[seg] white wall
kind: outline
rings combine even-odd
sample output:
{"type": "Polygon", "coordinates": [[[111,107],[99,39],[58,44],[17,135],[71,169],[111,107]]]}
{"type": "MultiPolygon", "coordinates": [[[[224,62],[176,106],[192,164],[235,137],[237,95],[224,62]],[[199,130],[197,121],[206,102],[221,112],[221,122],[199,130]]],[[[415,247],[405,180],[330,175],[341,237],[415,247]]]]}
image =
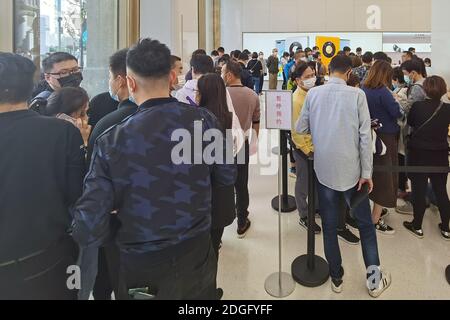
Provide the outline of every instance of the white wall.
{"type": "Polygon", "coordinates": [[[433,0],[432,15],[432,53],[433,73],[444,76],[447,82],[448,86],[450,86],[450,63],[449,65],[450,58],[450,21],[448,14],[450,11],[450,1],[446,0],[433,0]]]}
{"type": "Polygon", "coordinates": [[[184,63],[188,62],[191,53],[198,48],[198,0],[143,0],[140,5],[141,9],[140,16],[141,18],[140,37],[150,37],[158,40],[168,45],[174,55],[182,56],[184,63]]]}
{"type": "Polygon", "coordinates": [[[384,31],[427,32],[431,30],[431,0],[224,0],[221,7],[222,21],[222,43],[228,51],[242,47],[242,32],[364,32],[373,31],[380,32],[384,31]],[[381,30],[368,30],[367,24],[368,17],[367,8],[372,5],[378,5],[381,10],[381,30]]]}

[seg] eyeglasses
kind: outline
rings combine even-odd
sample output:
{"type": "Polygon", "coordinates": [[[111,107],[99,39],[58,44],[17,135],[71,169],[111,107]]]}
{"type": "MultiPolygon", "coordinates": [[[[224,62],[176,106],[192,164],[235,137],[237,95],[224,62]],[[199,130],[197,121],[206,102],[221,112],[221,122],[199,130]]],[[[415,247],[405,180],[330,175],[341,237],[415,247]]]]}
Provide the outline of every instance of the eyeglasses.
{"type": "Polygon", "coordinates": [[[64,70],[58,73],[46,73],[49,75],[56,76],[62,78],[69,76],[73,74],[81,73],[83,69],[81,67],[77,67],[70,70],[64,70]]]}

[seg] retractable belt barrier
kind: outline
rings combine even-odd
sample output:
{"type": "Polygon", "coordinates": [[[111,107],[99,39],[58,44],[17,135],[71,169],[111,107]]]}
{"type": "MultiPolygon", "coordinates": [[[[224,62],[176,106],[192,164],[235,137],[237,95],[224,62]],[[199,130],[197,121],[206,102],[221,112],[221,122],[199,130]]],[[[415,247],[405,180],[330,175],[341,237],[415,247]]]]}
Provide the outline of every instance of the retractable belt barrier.
{"type": "MultiPolygon", "coordinates": [[[[299,257],[292,263],[292,274],[295,281],[306,287],[317,287],[322,285],[329,279],[329,268],[327,262],[322,258],[315,254],[315,236],[313,228],[308,228],[307,254],[299,257]]],[[[450,167],[413,166],[374,166],[374,172],[407,173],[450,173],[450,167]]],[[[308,225],[312,225],[312,222],[315,221],[315,186],[316,180],[314,168],[314,161],[313,157],[309,157],[302,152],[298,152],[308,163],[309,172],[308,183],[308,225]]],[[[293,147],[295,146],[290,135],[285,135],[293,147]]]]}

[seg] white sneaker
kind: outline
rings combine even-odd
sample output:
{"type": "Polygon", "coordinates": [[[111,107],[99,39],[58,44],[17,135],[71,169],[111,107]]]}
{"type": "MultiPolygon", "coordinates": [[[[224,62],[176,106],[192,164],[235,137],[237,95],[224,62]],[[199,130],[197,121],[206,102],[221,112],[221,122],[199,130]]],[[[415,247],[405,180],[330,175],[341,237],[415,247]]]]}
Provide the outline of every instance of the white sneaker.
{"type": "Polygon", "coordinates": [[[337,294],[341,294],[343,291],[343,280],[336,280],[332,279],[331,282],[332,291],[337,294]]]}
{"type": "Polygon", "coordinates": [[[381,280],[379,284],[378,283],[378,288],[376,288],[372,290],[370,288],[370,284],[368,281],[369,295],[373,298],[377,298],[379,297],[391,286],[392,282],[391,274],[388,272],[381,270],[381,280]]]}

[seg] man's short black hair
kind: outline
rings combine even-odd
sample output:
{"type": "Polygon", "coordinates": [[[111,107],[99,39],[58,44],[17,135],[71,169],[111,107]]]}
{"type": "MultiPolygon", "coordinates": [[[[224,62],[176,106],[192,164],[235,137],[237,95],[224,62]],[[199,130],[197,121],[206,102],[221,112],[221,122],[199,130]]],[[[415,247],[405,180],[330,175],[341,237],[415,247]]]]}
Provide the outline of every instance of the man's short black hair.
{"type": "Polygon", "coordinates": [[[404,54],[408,56],[412,59],[414,56],[413,52],[409,51],[405,51],[404,54]]]}
{"type": "Polygon", "coordinates": [[[194,51],[192,55],[192,56],[197,55],[207,55],[206,51],[203,49],[198,49],[194,51]]]}
{"type": "Polygon", "coordinates": [[[226,63],[226,71],[230,73],[235,77],[238,79],[241,79],[242,68],[240,64],[234,61],[231,60],[226,63]]]}
{"type": "Polygon", "coordinates": [[[219,56],[219,52],[217,50],[213,50],[211,53],[211,56],[219,56]]]}
{"type": "Polygon", "coordinates": [[[225,53],[225,49],[222,47],[220,47],[216,50],[220,53],[225,53]]]}
{"type": "Polygon", "coordinates": [[[359,46],[356,50],[356,52],[362,52],[362,48],[360,47],[359,46]]]}
{"type": "Polygon", "coordinates": [[[401,66],[401,69],[410,73],[414,71],[419,74],[422,74],[424,77],[426,74],[426,69],[425,64],[423,61],[423,60],[417,58],[415,59],[409,60],[404,62],[401,66]]]}
{"type": "Polygon", "coordinates": [[[343,51],[346,52],[351,52],[351,48],[347,46],[343,48],[343,51]]]}
{"type": "Polygon", "coordinates": [[[211,57],[202,54],[198,54],[193,56],[190,62],[191,67],[192,67],[194,72],[197,74],[203,75],[209,73],[213,73],[214,71],[214,63],[211,57]]]}
{"type": "Polygon", "coordinates": [[[109,62],[109,66],[112,73],[115,77],[119,76],[125,77],[127,73],[126,64],[127,55],[128,51],[128,47],[127,49],[123,49],[118,51],[111,56],[109,62]]]}
{"type": "Polygon", "coordinates": [[[244,52],[240,54],[238,60],[244,61],[248,61],[249,59],[249,55],[244,52]]]}
{"type": "Polygon", "coordinates": [[[388,62],[389,61],[388,56],[386,53],[382,52],[376,52],[373,57],[375,59],[373,60],[380,61],[384,61],[388,62]]]}
{"type": "Polygon", "coordinates": [[[321,49],[317,46],[315,46],[314,45],[313,50],[317,51],[321,49]]]}
{"type": "Polygon", "coordinates": [[[0,53],[0,104],[16,104],[25,102],[29,100],[33,91],[34,81],[34,75],[36,71],[36,67],[31,60],[15,54],[9,53],[0,53]]]}
{"type": "Polygon", "coordinates": [[[69,61],[76,61],[78,64],[78,59],[72,55],[68,53],[64,52],[57,52],[52,54],[46,58],[42,61],[42,65],[44,73],[50,73],[52,70],[55,64],[62,62],[69,61]]]}
{"type": "Polygon", "coordinates": [[[362,59],[363,63],[364,63],[368,64],[373,62],[374,56],[372,52],[368,51],[363,54],[362,59]]]}
{"type": "Polygon", "coordinates": [[[242,53],[249,55],[252,53],[247,49],[245,49],[242,53]]]}
{"type": "Polygon", "coordinates": [[[134,46],[130,49],[127,55],[127,67],[139,76],[147,78],[153,78],[158,79],[169,75],[171,68],[171,53],[168,47],[157,40],[153,40],[147,37],[146,39],[142,39],[134,46]]]}
{"type": "Polygon", "coordinates": [[[238,60],[240,55],[241,55],[242,52],[239,50],[235,50],[234,52],[233,50],[232,57],[233,58],[235,59],[238,60]]]}
{"type": "Polygon", "coordinates": [[[175,66],[176,62],[180,62],[183,60],[179,57],[174,55],[171,55],[171,67],[172,69],[176,67],[175,66]]]}
{"type": "Polygon", "coordinates": [[[332,60],[330,64],[330,71],[333,73],[337,72],[340,73],[344,74],[350,70],[352,69],[352,61],[350,57],[343,55],[336,55],[332,60]]]}
{"type": "Polygon", "coordinates": [[[415,52],[417,50],[415,49],[417,48],[411,47],[407,50],[411,52],[415,52]]]}

